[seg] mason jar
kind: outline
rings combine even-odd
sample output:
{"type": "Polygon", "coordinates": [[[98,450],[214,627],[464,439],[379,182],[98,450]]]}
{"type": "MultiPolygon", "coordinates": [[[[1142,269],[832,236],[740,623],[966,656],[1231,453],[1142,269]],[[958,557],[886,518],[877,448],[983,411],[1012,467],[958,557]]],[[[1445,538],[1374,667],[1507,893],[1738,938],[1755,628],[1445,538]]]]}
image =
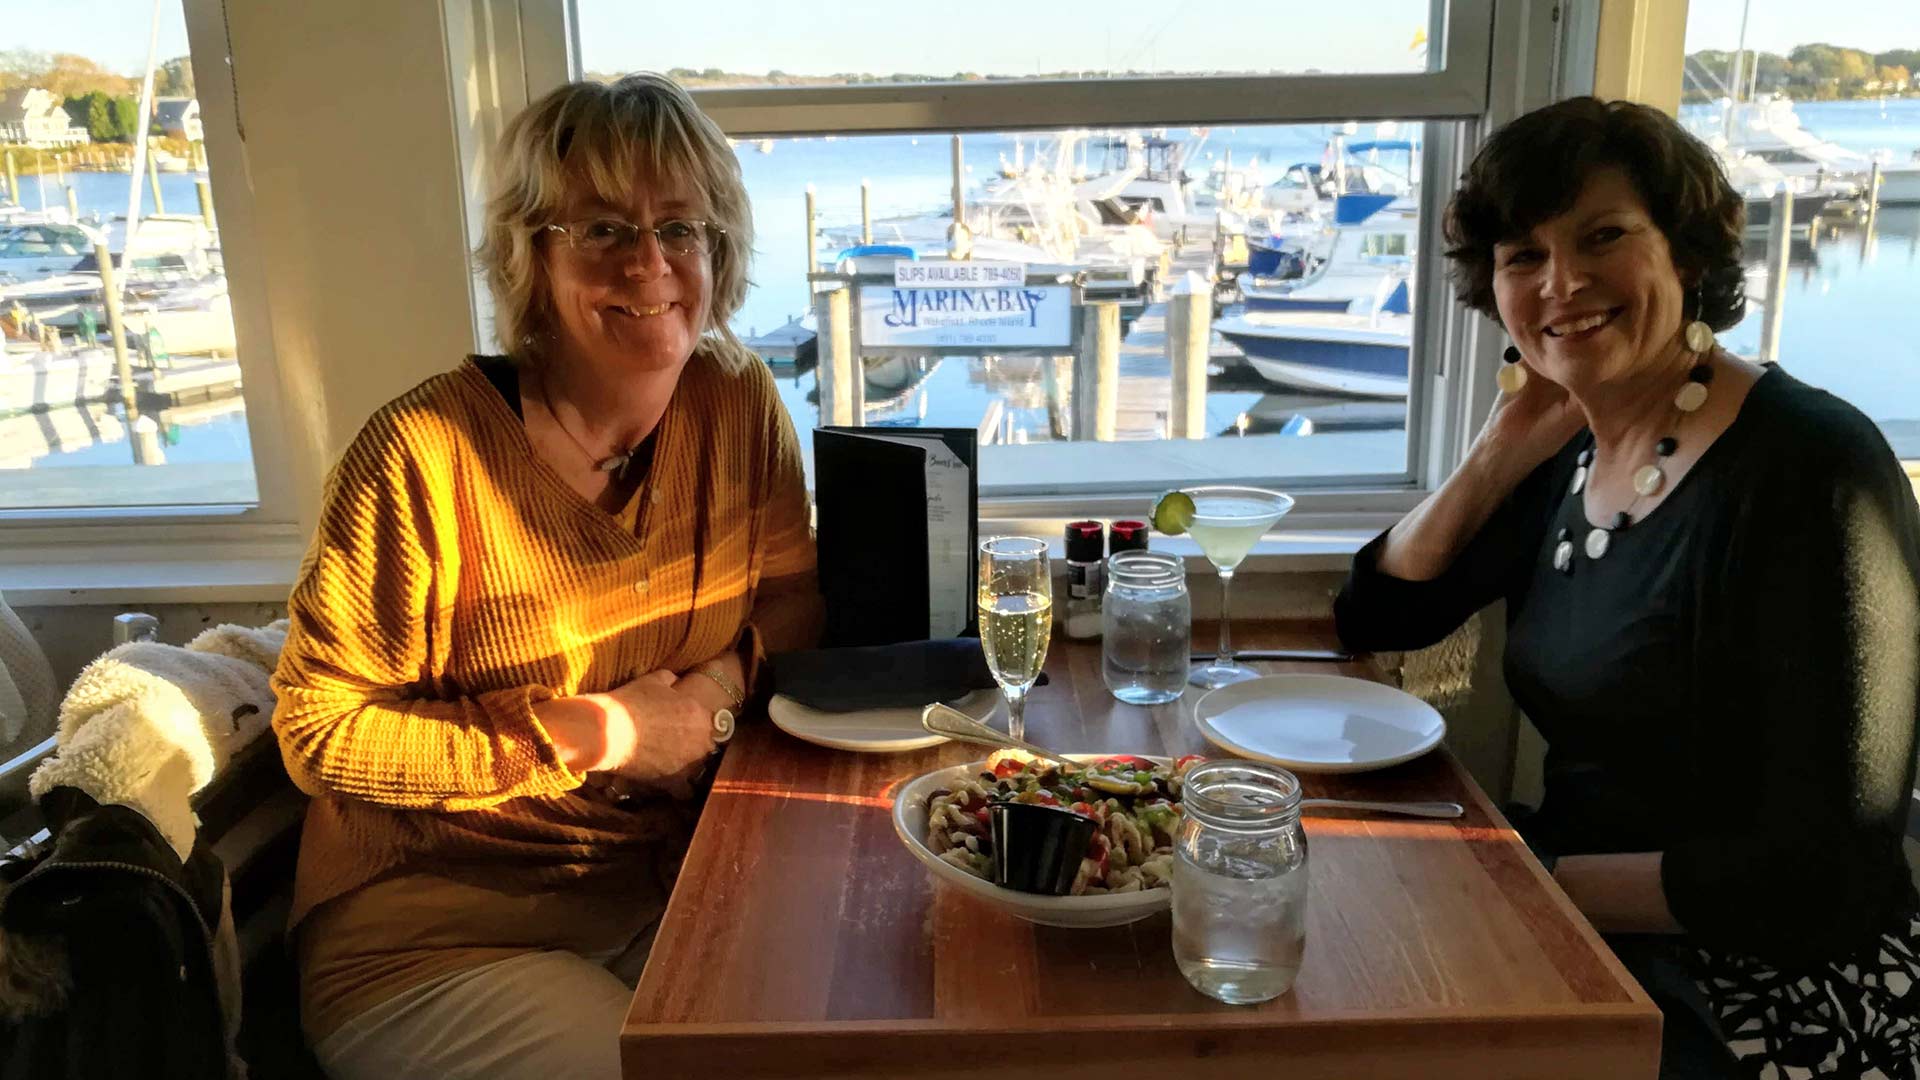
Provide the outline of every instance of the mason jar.
{"type": "Polygon", "coordinates": [[[1185,822],[1176,844],[1172,876],[1173,948],[1178,966],[1191,985],[1211,997],[1230,1004],[1253,1004],[1285,994],[1292,986],[1303,960],[1307,895],[1307,841],[1300,825],[1300,785],[1295,775],[1278,767],[1236,760],[1200,762],[1186,774],[1182,796],[1185,822]]]}
{"type": "Polygon", "coordinates": [[[1130,704],[1149,705],[1175,701],[1183,693],[1189,673],[1191,633],[1191,608],[1183,562],[1176,556],[1158,551],[1125,551],[1108,559],[1102,618],[1104,682],[1117,699],[1130,704]]]}

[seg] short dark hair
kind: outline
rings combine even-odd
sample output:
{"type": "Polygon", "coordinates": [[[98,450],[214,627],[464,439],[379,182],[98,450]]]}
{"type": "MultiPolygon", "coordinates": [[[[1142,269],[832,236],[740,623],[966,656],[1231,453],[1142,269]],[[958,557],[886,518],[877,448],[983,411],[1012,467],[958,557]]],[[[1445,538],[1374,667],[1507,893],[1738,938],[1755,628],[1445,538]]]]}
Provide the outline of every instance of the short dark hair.
{"type": "Polygon", "coordinates": [[[1688,314],[1722,331],[1740,322],[1746,303],[1741,257],[1745,218],[1744,201],[1728,182],[1712,151],[1665,113],[1641,104],[1576,96],[1528,113],[1495,131],[1473,159],[1447,209],[1444,226],[1457,294],[1463,304],[1498,320],[1493,287],[1495,245],[1527,236],[1534,227],[1570,209],[1592,174],[1612,166],[1624,171],[1667,241],[1683,281],[1689,284],[1688,308],[1694,307],[1693,288],[1699,289],[1699,307],[1688,314]]]}

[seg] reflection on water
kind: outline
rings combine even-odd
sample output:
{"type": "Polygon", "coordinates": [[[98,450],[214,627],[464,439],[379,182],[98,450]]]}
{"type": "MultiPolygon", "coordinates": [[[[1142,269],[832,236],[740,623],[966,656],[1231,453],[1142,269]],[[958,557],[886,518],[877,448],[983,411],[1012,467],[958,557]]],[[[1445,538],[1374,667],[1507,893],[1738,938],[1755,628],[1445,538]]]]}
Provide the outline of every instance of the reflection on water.
{"type": "Polygon", "coordinates": [[[152,423],[160,460],[137,462],[124,413],[119,402],[95,401],[0,416],[0,469],[170,463],[175,464],[249,460],[244,399],[236,393],[217,398],[185,404],[167,404],[154,399],[143,404],[141,416],[152,423]]]}
{"type": "MultiPolygon", "coordinates": [[[[1920,322],[1920,206],[1881,207],[1871,230],[1858,225],[1824,225],[1791,244],[1782,300],[1778,363],[1797,378],[1838,395],[1877,421],[1903,458],[1920,456],[1920,322]]],[[[1757,356],[1770,290],[1766,274],[1767,238],[1750,236],[1746,254],[1750,303],[1746,319],[1721,335],[1723,344],[1742,355],[1757,356]]]]}

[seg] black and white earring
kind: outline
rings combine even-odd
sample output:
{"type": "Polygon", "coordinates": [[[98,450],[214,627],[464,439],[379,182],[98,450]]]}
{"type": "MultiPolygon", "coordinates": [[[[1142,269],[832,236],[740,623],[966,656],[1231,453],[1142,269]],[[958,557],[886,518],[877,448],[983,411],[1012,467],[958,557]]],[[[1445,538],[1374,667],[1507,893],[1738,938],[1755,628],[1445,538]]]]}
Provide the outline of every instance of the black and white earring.
{"type": "Polygon", "coordinates": [[[1694,300],[1695,316],[1684,328],[1684,342],[1688,350],[1696,354],[1708,353],[1716,343],[1713,327],[1699,317],[1703,312],[1704,302],[1703,291],[1697,288],[1694,300]]]}
{"type": "Polygon", "coordinates": [[[1503,365],[1497,375],[1497,384],[1502,391],[1509,395],[1516,395],[1526,386],[1529,375],[1528,369],[1520,363],[1522,356],[1516,345],[1509,345],[1505,350],[1503,356],[1503,365]]]}

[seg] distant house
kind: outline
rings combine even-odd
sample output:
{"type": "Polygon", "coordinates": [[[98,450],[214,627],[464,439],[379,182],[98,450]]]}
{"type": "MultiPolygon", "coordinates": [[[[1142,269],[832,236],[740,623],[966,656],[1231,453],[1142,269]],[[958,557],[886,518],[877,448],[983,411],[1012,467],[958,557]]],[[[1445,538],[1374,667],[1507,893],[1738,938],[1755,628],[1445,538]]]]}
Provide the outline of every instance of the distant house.
{"type": "Polygon", "coordinates": [[[155,124],[169,136],[200,142],[204,137],[199,104],[196,98],[172,97],[163,97],[155,100],[155,124]]]}
{"type": "Polygon", "coordinates": [[[21,144],[38,148],[54,148],[87,143],[90,139],[86,127],[75,125],[63,107],[61,98],[45,89],[25,87],[0,92],[0,143],[21,144]]]}

